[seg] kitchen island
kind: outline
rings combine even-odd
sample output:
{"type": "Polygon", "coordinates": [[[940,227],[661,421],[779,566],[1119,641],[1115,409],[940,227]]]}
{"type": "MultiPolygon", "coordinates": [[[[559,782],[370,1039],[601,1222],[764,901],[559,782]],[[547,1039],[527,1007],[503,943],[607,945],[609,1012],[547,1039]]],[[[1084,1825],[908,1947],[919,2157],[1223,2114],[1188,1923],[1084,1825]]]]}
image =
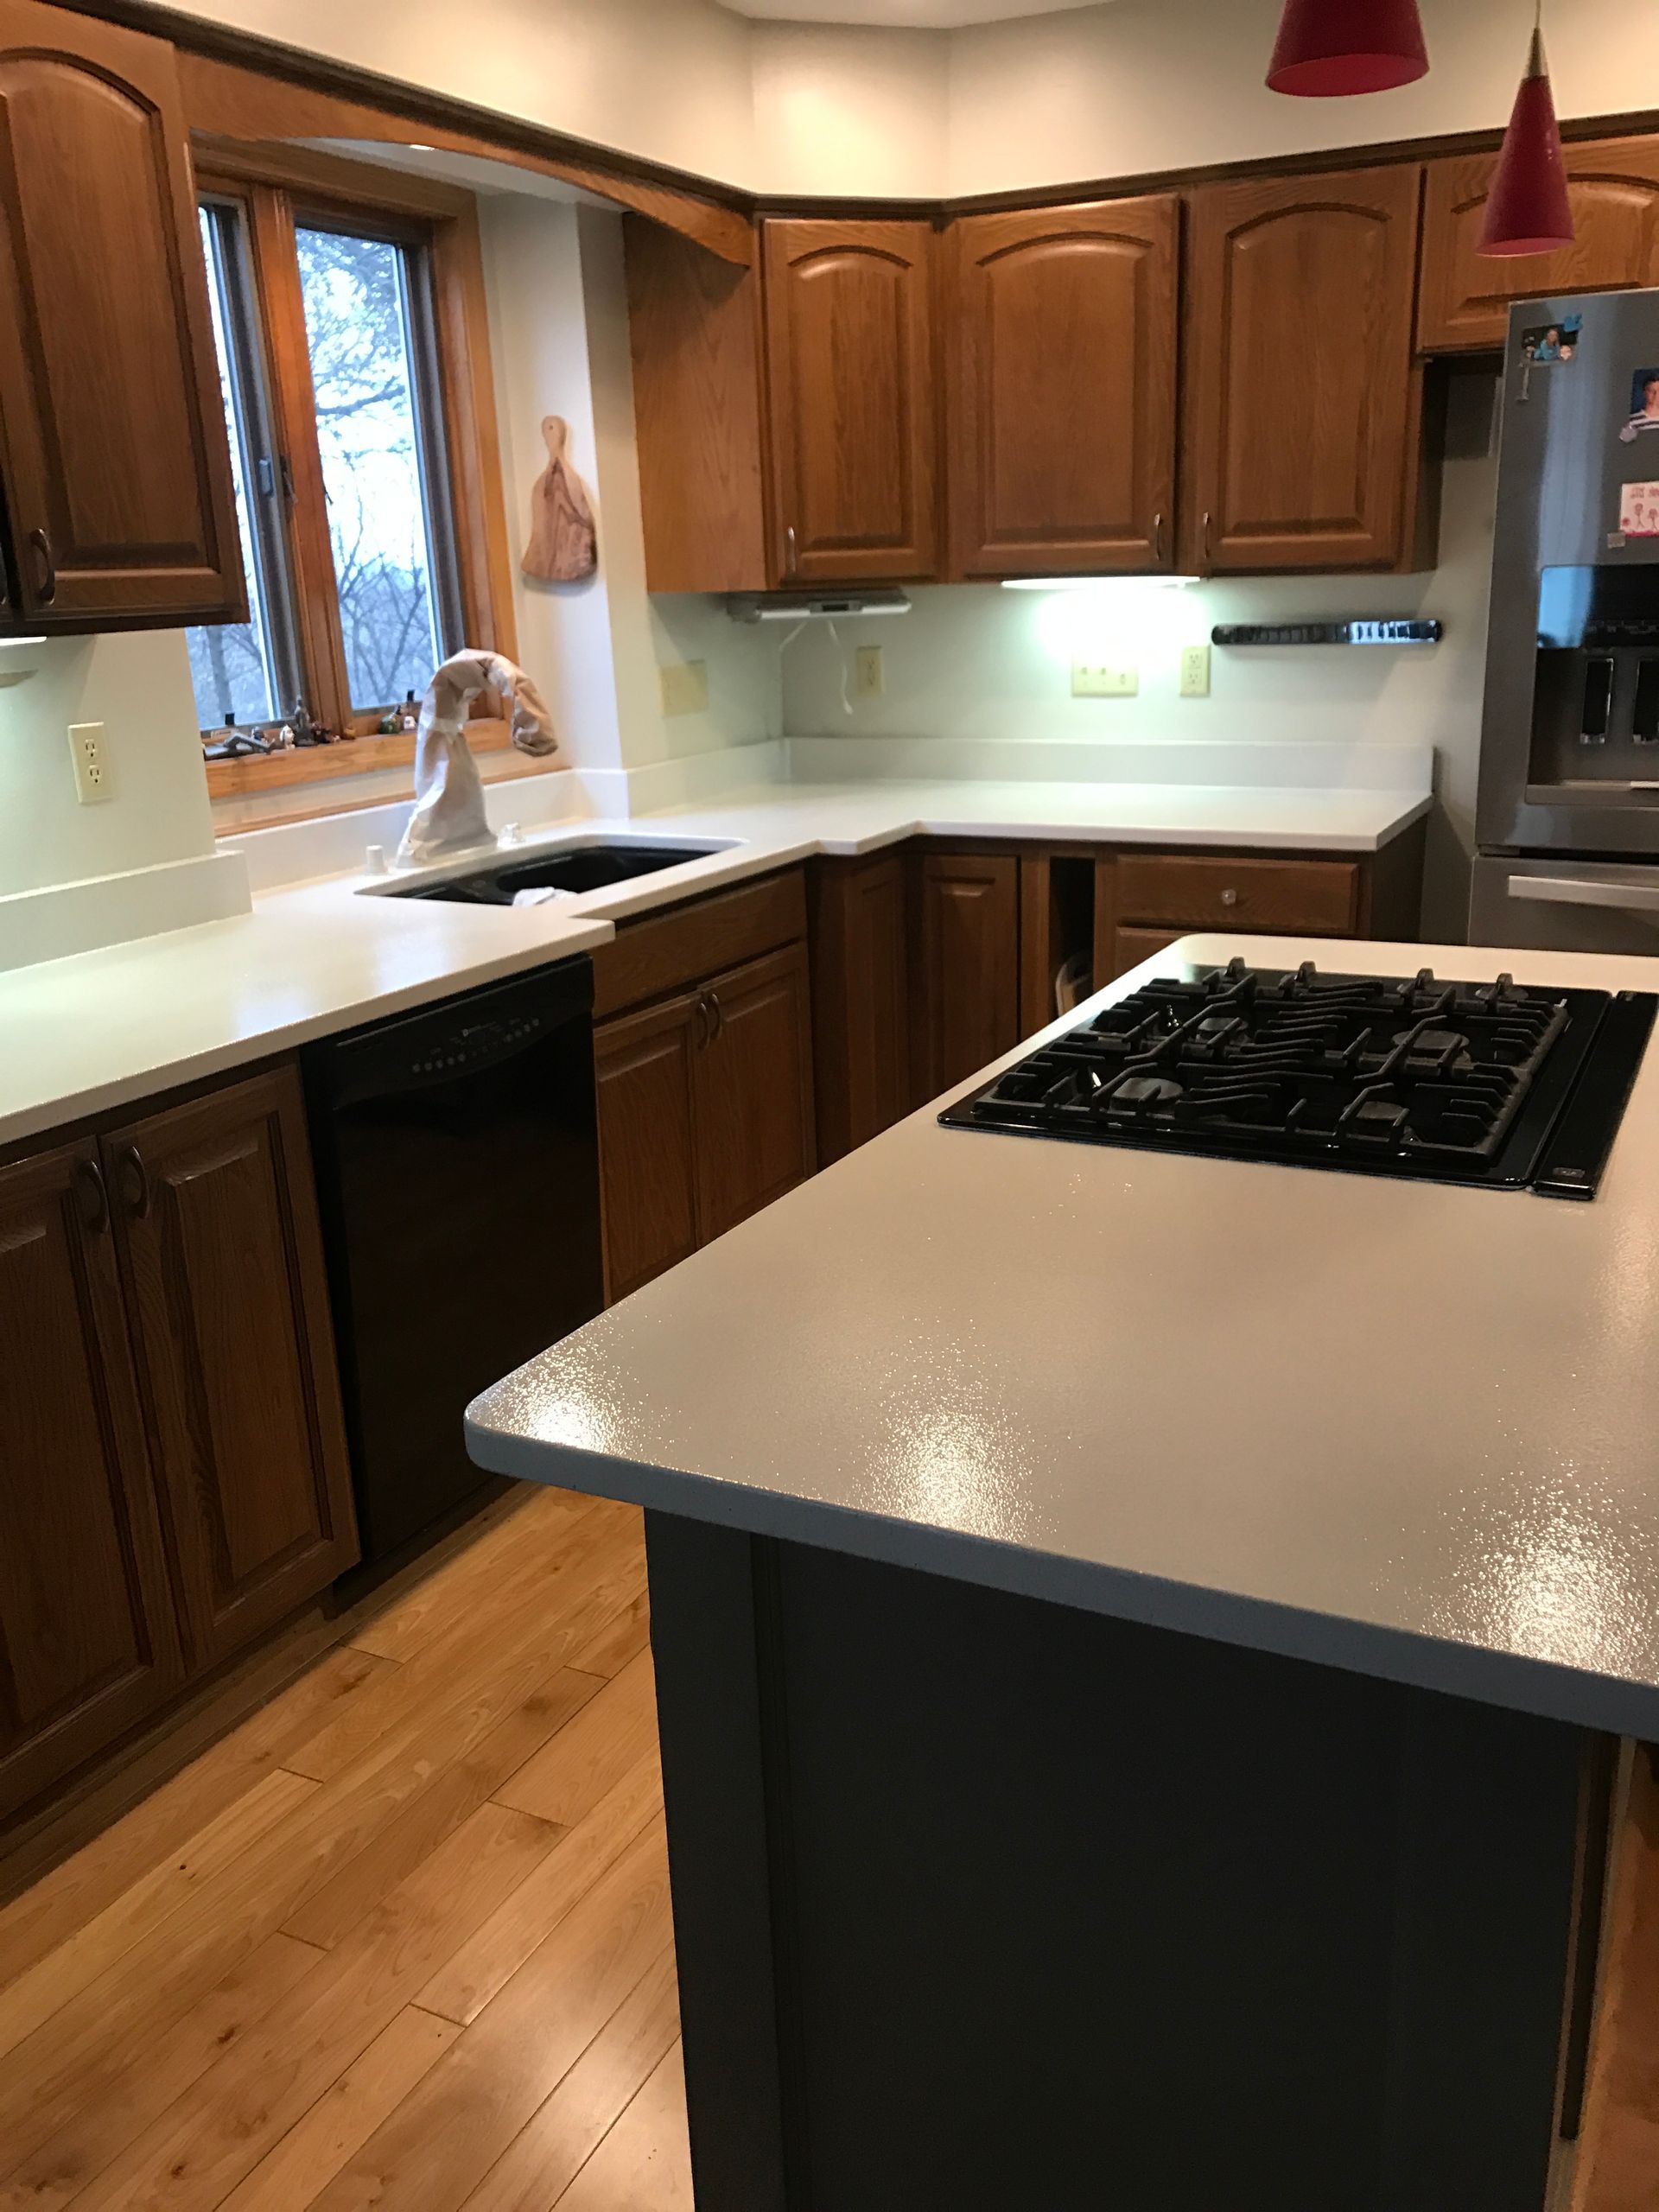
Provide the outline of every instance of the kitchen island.
{"type": "MultiPolygon", "coordinates": [[[[1605,1833],[1618,1738],[1659,1738],[1659,1519],[1650,1349],[1659,1327],[1659,1056],[1648,1056],[1595,1202],[1008,1138],[910,1119],[499,1385],[472,1408],[470,1448],[486,1466],[645,1506],[699,2212],[1123,2202],[1141,2212],[1537,2211],[1578,2126],[1593,2014],[1605,1833]]],[[[1484,976],[1512,963],[1526,982],[1650,988],[1643,962],[1368,944],[1347,964],[1372,973],[1484,976]]],[[[1153,964],[1294,966],[1329,944],[1198,938],[1153,964]]]]}

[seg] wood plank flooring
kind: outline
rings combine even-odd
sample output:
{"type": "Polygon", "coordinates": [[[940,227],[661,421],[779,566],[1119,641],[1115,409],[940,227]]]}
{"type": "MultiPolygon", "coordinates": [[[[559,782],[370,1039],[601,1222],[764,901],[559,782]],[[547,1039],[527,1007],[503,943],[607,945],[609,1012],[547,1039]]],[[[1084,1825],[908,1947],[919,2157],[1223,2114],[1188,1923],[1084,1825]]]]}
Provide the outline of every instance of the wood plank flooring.
{"type": "Polygon", "coordinates": [[[425,1576],[362,1608],[346,1635],[278,1695],[0,1910],[0,2212],[690,2212],[691,2202],[639,1516],[631,1509],[551,1491],[528,1491],[425,1576]]]}

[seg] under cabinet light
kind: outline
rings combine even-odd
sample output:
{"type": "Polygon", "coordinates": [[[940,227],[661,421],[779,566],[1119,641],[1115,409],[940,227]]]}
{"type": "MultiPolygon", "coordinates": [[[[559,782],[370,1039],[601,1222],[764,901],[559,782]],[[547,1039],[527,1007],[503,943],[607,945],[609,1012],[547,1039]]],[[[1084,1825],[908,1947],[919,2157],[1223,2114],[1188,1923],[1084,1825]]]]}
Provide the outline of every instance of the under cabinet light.
{"type": "Polygon", "coordinates": [[[1001,579],[1003,589],[1051,593],[1095,590],[1115,587],[1133,586],[1146,588],[1184,588],[1205,581],[1197,575],[1131,573],[1104,575],[1041,576],[1001,579]]]}
{"type": "Polygon", "coordinates": [[[21,636],[0,636],[0,649],[21,648],[44,645],[48,639],[42,635],[24,635],[21,636]]]}

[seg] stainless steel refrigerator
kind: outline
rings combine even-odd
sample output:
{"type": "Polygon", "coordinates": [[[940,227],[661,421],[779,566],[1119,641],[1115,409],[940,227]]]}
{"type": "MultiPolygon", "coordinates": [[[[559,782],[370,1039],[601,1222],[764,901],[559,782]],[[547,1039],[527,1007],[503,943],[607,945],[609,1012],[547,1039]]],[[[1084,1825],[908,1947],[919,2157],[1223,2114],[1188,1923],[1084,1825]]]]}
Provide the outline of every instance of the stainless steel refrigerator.
{"type": "Polygon", "coordinates": [[[1503,371],[1495,545],[1470,927],[1472,943],[1659,954],[1659,290],[1523,302],[1511,309],[1503,371]]]}

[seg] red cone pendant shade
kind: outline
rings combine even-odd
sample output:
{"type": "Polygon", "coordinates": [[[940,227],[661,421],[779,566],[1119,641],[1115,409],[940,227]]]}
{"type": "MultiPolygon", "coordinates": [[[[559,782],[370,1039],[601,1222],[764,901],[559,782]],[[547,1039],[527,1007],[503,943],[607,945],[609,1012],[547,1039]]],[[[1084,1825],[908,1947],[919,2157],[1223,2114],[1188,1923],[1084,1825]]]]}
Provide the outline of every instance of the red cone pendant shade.
{"type": "Polygon", "coordinates": [[[1268,86],[1282,93],[1306,96],[1344,96],[1389,89],[1415,80],[1427,73],[1428,62],[1416,0],[1287,0],[1267,79],[1268,86]]]}
{"type": "Polygon", "coordinates": [[[1518,90],[1488,200],[1478,251],[1484,256],[1510,256],[1545,252],[1573,243],[1574,236],[1562,150],[1540,31],[1535,29],[1526,74],[1518,90]]]}

